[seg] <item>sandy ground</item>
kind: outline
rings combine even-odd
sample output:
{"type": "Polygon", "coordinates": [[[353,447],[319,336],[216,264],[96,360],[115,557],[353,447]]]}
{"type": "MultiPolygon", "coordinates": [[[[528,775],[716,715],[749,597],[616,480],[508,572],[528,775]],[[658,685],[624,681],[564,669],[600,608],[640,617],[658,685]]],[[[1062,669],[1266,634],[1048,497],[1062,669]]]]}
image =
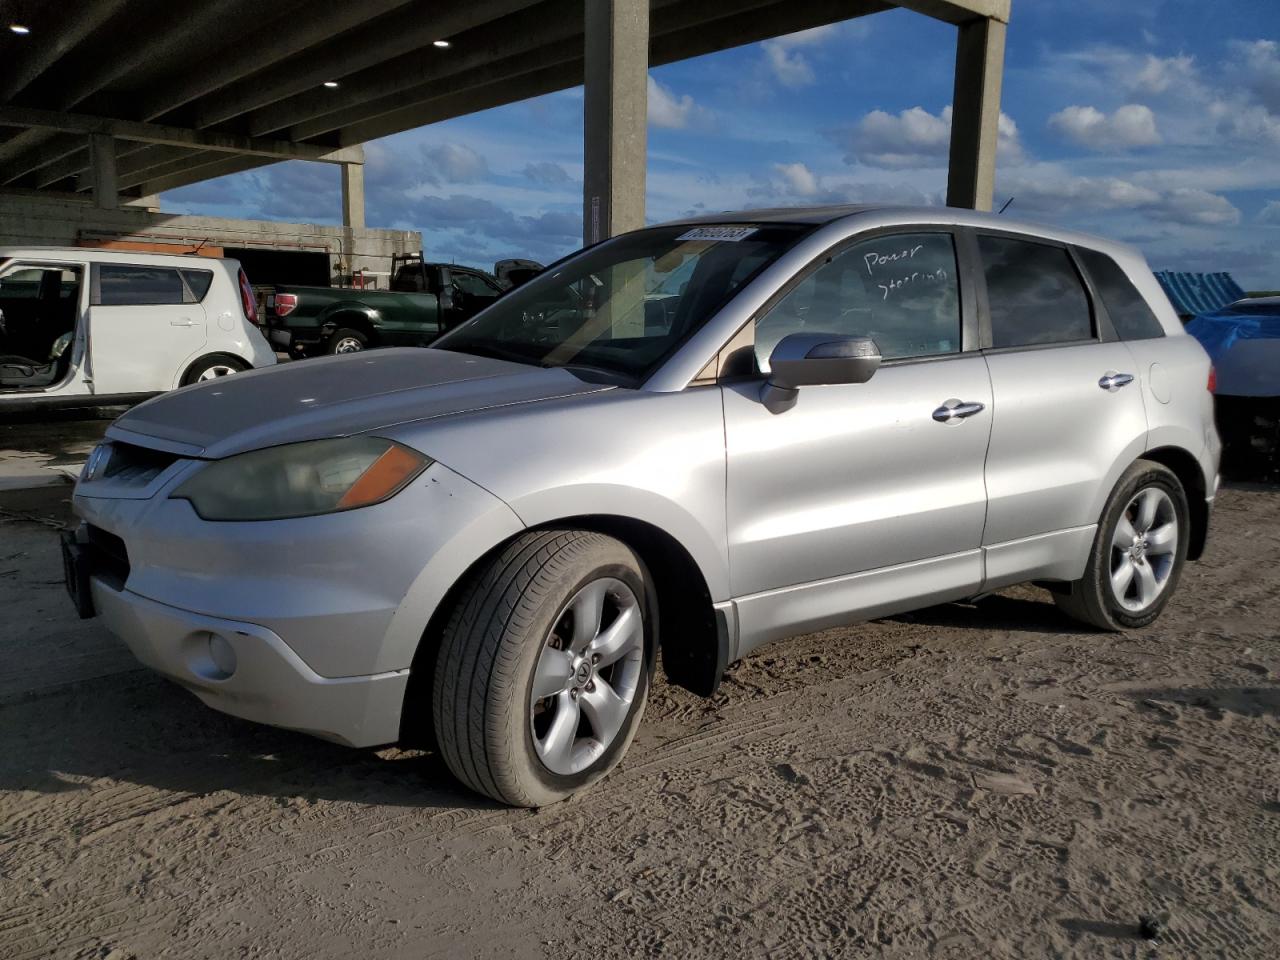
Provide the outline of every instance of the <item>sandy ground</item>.
{"type": "Polygon", "coordinates": [[[459,789],[435,757],[392,749],[358,752],[224,717],[140,668],[95,623],[75,621],[61,587],[53,526],[63,517],[68,487],[0,495],[0,957],[541,957],[612,956],[1276,958],[1280,947],[1280,488],[1239,486],[1223,490],[1208,558],[1188,569],[1173,605],[1153,628],[1123,637],[1079,632],[1034,588],[780,643],[738,665],[711,702],[659,685],[636,744],[618,771],[582,798],[536,812],[504,810],[459,789]],[[1158,942],[1137,936],[1139,915],[1166,915],[1158,942]]]}

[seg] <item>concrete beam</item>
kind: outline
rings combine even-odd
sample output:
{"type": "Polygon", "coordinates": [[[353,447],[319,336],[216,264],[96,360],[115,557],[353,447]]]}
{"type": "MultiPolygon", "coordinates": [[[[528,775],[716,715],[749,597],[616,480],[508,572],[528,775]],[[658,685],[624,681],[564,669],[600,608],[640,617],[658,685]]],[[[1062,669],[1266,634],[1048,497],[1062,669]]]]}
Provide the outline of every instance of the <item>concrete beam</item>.
{"type": "Polygon", "coordinates": [[[364,169],[362,164],[343,164],[341,168],[342,174],[342,198],[343,226],[360,230],[365,229],[365,212],[364,169]]]}
{"type": "Polygon", "coordinates": [[[102,209],[116,209],[119,204],[119,190],[116,172],[115,144],[110,136],[95,133],[90,139],[92,166],[92,194],[95,205],[102,209]]]}
{"type": "Polygon", "coordinates": [[[340,79],[407,53],[424,50],[447,55],[447,51],[433,51],[432,40],[449,37],[530,5],[536,0],[489,0],[485,3],[434,5],[428,11],[416,3],[390,22],[369,23],[362,30],[339,36],[306,51],[302,62],[286,62],[231,85],[194,104],[196,127],[205,128],[308,91],[317,96],[331,93],[320,88],[326,80],[340,79]]]}
{"type": "Polygon", "coordinates": [[[993,203],[1006,23],[993,19],[981,19],[958,26],[947,198],[948,206],[990,211],[993,203]]]}
{"type": "Polygon", "coordinates": [[[190,102],[213,93],[293,56],[304,53],[316,45],[379,17],[412,0],[362,0],[358,4],[347,0],[310,0],[304,17],[293,9],[256,26],[251,34],[239,34],[232,49],[219,49],[207,59],[195,64],[183,64],[181,74],[137,99],[138,115],[148,120],[153,120],[190,102]]]}
{"type": "Polygon", "coordinates": [[[0,126],[32,127],[79,133],[102,134],[125,140],[239,154],[271,157],[278,160],[301,159],[336,163],[357,162],[340,149],[319,145],[247,137],[79,114],[22,107],[0,106],[0,126]]]}
{"type": "Polygon", "coordinates": [[[894,0],[895,5],[910,9],[934,18],[959,25],[978,19],[995,19],[1007,24],[1010,14],[1011,0],[894,0]]]}
{"type": "Polygon", "coordinates": [[[49,5],[51,14],[58,18],[56,28],[34,34],[24,42],[25,48],[23,52],[8,59],[0,73],[0,103],[6,103],[86,38],[94,33],[124,5],[125,0],[95,0],[94,3],[80,5],[73,11],[67,11],[59,5],[49,5]]]}
{"type": "Polygon", "coordinates": [[[590,246],[616,234],[644,226],[647,155],[647,101],[649,26],[649,0],[587,0],[585,5],[584,174],[584,245],[590,246]]]}
{"type": "Polygon", "coordinates": [[[475,49],[438,50],[429,46],[381,63],[376,68],[348,76],[337,90],[314,89],[253,112],[248,119],[248,134],[258,136],[290,128],[290,139],[296,139],[293,129],[309,129],[308,122],[340,111],[350,113],[365,109],[371,103],[448,80],[460,74],[496,65],[508,58],[536,51],[553,58],[538,66],[553,62],[556,55],[580,46],[581,26],[582,0],[549,0],[539,5],[511,13],[491,39],[475,49]]]}

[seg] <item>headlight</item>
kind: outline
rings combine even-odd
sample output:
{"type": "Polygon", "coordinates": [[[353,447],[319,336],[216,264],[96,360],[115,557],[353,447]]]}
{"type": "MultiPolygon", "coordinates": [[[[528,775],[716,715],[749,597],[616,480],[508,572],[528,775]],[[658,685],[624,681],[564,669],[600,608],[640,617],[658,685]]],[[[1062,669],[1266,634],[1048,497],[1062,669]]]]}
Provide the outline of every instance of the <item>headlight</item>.
{"type": "Polygon", "coordinates": [[[296,443],[247,453],[209,464],[172,494],[172,498],[188,499],[202,519],[214,521],[250,521],[292,518],[343,511],[382,502],[399,492],[432,462],[428,457],[389,440],[371,436],[296,443]]]}

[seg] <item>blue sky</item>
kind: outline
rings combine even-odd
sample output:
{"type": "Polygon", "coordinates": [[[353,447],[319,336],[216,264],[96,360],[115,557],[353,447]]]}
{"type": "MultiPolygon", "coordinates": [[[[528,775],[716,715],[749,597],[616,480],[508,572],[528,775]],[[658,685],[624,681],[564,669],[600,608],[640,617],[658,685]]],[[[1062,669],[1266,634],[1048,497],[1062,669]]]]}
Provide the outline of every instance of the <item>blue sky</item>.
{"type": "MultiPolygon", "coordinates": [[[[1280,8],[1275,0],[1014,0],[1007,47],[996,204],[1013,197],[1011,215],[1085,229],[1138,244],[1156,269],[1231,270],[1246,288],[1280,288],[1280,8]]],[[[839,201],[944,202],[955,29],[905,10],[893,11],[654,69],[650,81],[647,217],[653,222],[695,211],[839,201]]],[[[421,230],[429,258],[485,265],[508,255],[549,260],[581,245],[582,97],[578,88],[411,131],[367,145],[366,187],[369,225],[421,230]]],[[[173,191],[162,197],[168,211],[325,223],[340,220],[338,168],[294,161],[173,191]]]]}

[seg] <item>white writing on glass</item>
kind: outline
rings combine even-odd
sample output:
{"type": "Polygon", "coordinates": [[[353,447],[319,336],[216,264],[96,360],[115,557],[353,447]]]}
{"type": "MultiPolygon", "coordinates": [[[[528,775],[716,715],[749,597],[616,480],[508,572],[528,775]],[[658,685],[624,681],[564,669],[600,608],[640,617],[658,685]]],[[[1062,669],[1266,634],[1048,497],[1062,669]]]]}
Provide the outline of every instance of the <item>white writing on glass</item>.
{"type": "Polygon", "coordinates": [[[872,251],[864,255],[863,259],[869,275],[873,275],[875,267],[881,266],[912,258],[923,249],[923,243],[906,249],[888,254],[882,254],[876,251],[872,251]]]}
{"type": "Polygon", "coordinates": [[[887,300],[890,294],[910,284],[919,283],[928,283],[948,280],[947,270],[940,268],[938,270],[925,272],[917,271],[903,277],[877,284],[878,288],[882,290],[882,301],[887,300]]]}

